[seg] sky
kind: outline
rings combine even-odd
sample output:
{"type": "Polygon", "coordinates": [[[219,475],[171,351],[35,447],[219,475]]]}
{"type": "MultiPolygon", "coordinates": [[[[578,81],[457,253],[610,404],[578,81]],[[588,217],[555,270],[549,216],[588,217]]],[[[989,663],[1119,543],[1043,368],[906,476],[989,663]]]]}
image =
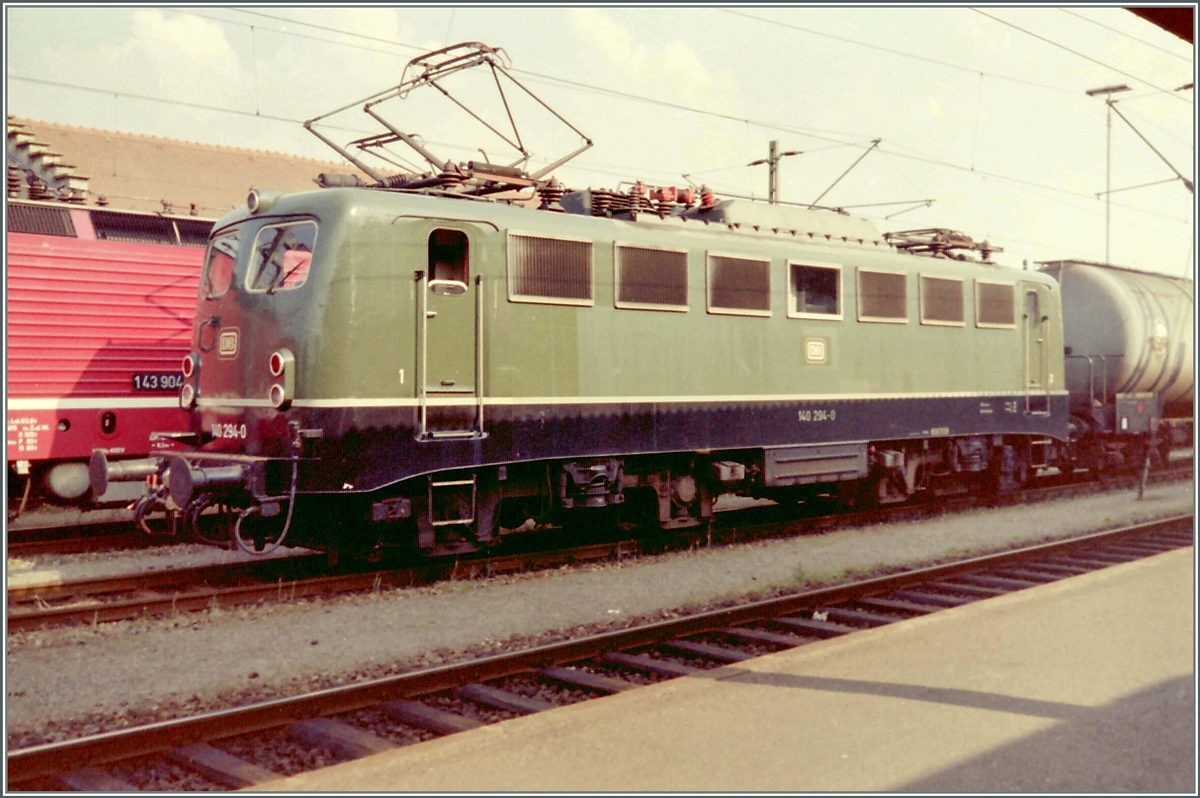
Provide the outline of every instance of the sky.
{"type": "MultiPolygon", "coordinates": [[[[6,14],[6,112],[21,118],[337,160],[340,156],[302,128],[301,122],[357,102],[358,106],[328,119],[326,131],[341,142],[383,130],[362,113],[360,100],[398,85],[410,58],[458,42],[478,41],[504,50],[515,78],[595,144],[553,174],[569,188],[613,188],[639,180],[653,186],[707,185],[719,195],[767,196],[767,166],[749,163],[767,157],[770,140],[794,154],[779,161],[780,200],[844,207],[886,231],[943,226],[1003,248],[996,261],[1012,266],[1073,257],[1110,263],[1188,277],[1194,273],[1195,200],[1174,170],[1194,181],[1194,89],[1193,46],[1118,7],[1083,7],[568,7],[57,7],[7,5],[6,14]],[[1111,151],[1106,140],[1106,103],[1086,90],[1126,83],[1114,106],[1131,124],[1111,114],[1111,151]],[[1113,187],[1106,237],[1106,177],[1113,187]]],[[[515,152],[426,87],[379,105],[378,111],[407,132],[418,133],[439,158],[512,162],[515,152]]],[[[537,169],[580,147],[581,138],[511,84],[505,84],[521,137],[537,169]]],[[[489,74],[477,69],[447,78],[446,88],[498,124],[505,119],[489,74]]],[[[408,161],[428,168],[409,150],[408,161]]]]}

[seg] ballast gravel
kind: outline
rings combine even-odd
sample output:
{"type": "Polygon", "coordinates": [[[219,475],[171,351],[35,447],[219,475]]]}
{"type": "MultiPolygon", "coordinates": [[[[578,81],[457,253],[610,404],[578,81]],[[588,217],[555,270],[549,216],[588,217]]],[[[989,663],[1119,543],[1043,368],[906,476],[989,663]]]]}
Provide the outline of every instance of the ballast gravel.
{"type": "Polygon", "coordinates": [[[6,654],[6,731],[10,749],[312,690],[565,638],[580,630],[595,631],[706,610],[746,597],[766,597],[857,576],[1076,535],[1190,511],[1196,503],[1192,482],[1150,486],[1141,502],[1129,491],[1022,506],[977,510],[916,522],[882,525],[534,573],[224,611],[9,635],[6,654]]]}

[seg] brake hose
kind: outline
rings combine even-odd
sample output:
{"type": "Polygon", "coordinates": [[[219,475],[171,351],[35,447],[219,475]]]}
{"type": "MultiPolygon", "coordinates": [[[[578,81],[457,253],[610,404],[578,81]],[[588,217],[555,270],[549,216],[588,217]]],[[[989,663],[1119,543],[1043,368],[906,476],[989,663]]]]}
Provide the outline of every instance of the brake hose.
{"type": "Polygon", "coordinates": [[[292,461],[293,465],[291,483],[288,499],[288,510],[283,529],[277,540],[261,551],[256,550],[241,537],[240,530],[243,521],[251,515],[261,513],[261,505],[254,505],[245,509],[239,514],[232,531],[232,536],[238,548],[249,554],[257,556],[264,556],[273,552],[283,544],[289,530],[293,515],[298,479],[298,458],[293,456],[292,461]]]}

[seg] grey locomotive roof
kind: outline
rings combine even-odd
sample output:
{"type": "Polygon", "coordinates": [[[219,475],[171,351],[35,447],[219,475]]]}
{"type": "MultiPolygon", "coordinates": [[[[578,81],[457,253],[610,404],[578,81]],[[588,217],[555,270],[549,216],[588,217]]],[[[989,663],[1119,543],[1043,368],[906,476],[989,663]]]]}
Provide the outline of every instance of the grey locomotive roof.
{"type": "Polygon", "coordinates": [[[703,210],[696,208],[690,209],[682,215],[686,218],[699,219],[730,225],[736,229],[745,228],[768,230],[777,232],[792,231],[829,239],[854,240],[862,243],[883,241],[883,237],[873,223],[866,219],[827,211],[734,199],[721,202],[711,209],[703,210]]]}
{"type": "MultiPolygon", "coordinates": [[[[849,250],[862,253],[878,264],[880,257],[908,270],[920,262],[921,268],[950,271],[967,266],[1010,273],[1024,280],[1054,283],[1053,277],[1034,271],[1022,271],[990,262],[941,258],[901,252],[888,243],[869,220],[829,212],[727,200],[704,212],[693,210],[661,218],[653,213],[639,213],[635,221],[625,217],[610,218],[535,209],[521,205],[453,194],[435,194],[359,188],[328,188],[280,196],[274,205],[259,217],[298,213],[346,213],[484,223],[499,229],[535,234],[551,234],[569,237],[617,240],[642,237],[645,232],[658,231],[675,239],[679,234],[729,237],[759,247],[797,248],[803,246],[826,250],[849,250]]],[[[213,231],[252,217],[244,206],[220,218],[213,231]]]]}

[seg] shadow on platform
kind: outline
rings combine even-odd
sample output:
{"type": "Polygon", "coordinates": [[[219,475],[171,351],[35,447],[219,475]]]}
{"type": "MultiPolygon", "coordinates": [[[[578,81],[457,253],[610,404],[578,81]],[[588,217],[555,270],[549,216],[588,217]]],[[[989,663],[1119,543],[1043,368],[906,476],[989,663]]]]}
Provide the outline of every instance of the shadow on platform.
{"type": "Polygon", "coordinates": [[[994,792],[1166,792],[1195,794],[1195,676],[1190,675],[1165,681],[1102,707],[1081,710],[1050,728],[924,778],[895,787],[897,791],[933,793],[994,792]]]}

